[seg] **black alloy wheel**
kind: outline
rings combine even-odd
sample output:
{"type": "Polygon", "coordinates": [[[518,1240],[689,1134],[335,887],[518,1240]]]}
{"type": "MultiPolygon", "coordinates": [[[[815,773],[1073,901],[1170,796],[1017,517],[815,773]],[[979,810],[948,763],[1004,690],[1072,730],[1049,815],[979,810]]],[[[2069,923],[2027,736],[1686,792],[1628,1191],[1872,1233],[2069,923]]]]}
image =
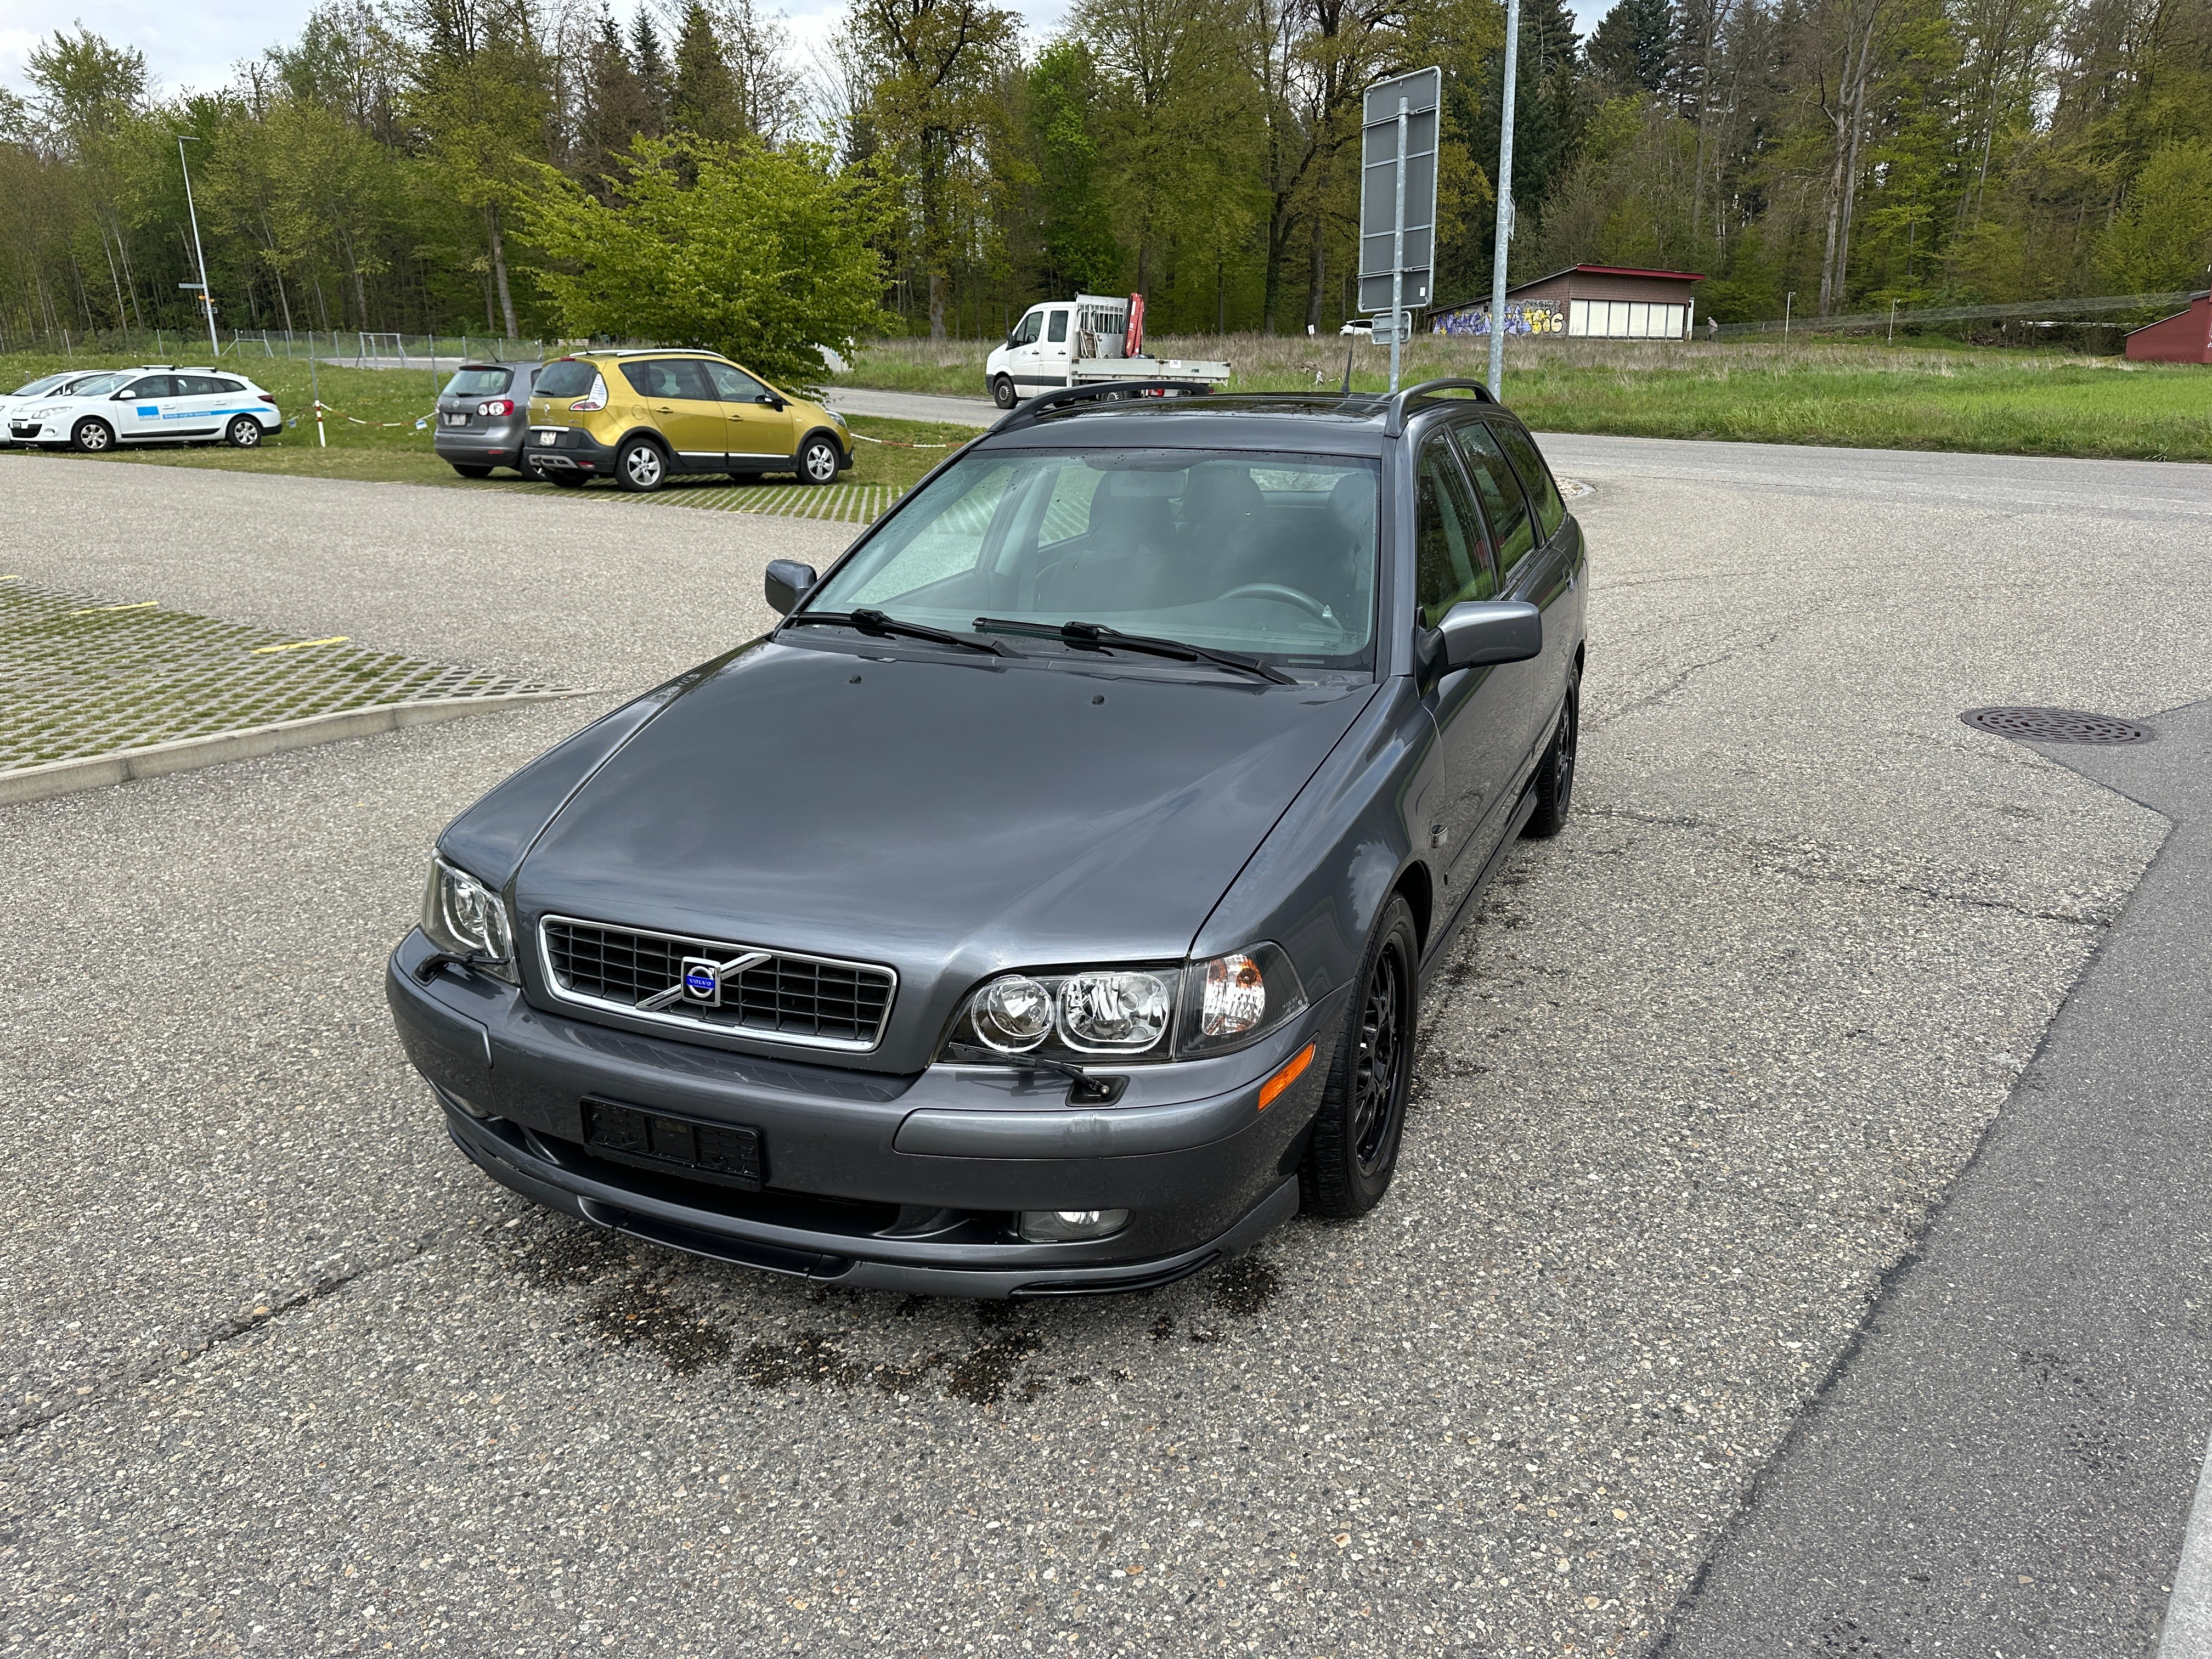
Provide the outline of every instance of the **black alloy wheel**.
{"type": "Polygon", "coordinates": [[[98,417],[88,417],[77,422],[72,432],[71,441],[72,447],[82,453],[95,453],[106,451],[114,446],[115,435],[112,428],[98,417]]]}
{"type": "Polygon", "coordinates": [[[1571,680],[1553,738],[1539,765],[1532,784],[1536,806],[1522,833],[1527,836],[1539,838],[1556,836],[1565,826],[1571,808],[1578,744],[1579,676],[1571,680]]]}
{"type": "Polygon", "coordinates": [[[1380,1201],[1391,1182],[1401,1148],[1411,1081],[1418,1012],[1418,940],[1410,909],[1402,896],[1394,896],[1376,924],[1300,1170],[1304,1206],[1323,1216],[1350,1217],[1364,1213],[1380,1201]]]}
{"type": "Polygon", "coordinates": [[[489,477],[493,469],[489,466],[465,465],[452,462],[453,470],[462,477],[469,479],[480,479],[489,477]]]}
{"type": "Polygon", "coordinates": [[[668,475],[668,460],[660,447],[648,439],[638,438],[624,445],[618,454],[616,467],[617,481],[623,489],[635,493],[653,493],[663,488],[668,475]]]}
{"type": "Polygon", "coordinates": [[[1001,374],[993,381],[991,388],[994,403],[1000,410],[1012,410],[1018,401],[1018,394],[1011,377],[1001,374]]]}
{"type": "Polygon", "coordinates": [[[809,438],[802,446],[798,457],[798,469],[801,482],[816,486],[826,485],[836,482],[842,459],[836,445],[826,436],[817,434],[809,438]]]}
{"type": "Polygon", "coordinates": [[[241,415],[234,418],[226,429],[226,441],[234,448],[246,449],[257,447],[262,443],[264,430],[260,422],[252,416],[241,415]]]}

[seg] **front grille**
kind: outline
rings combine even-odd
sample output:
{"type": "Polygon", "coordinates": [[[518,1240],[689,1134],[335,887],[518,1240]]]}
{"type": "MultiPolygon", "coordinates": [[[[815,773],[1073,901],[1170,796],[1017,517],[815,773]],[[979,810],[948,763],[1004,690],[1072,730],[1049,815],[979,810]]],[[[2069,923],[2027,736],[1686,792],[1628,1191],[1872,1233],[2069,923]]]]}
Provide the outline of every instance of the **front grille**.
{"type": "Polygon", "coordinates": [[[798,1044],[864,1050],[877,1046],[896,987],[895,975],[883,967],[780,952],[725,981],[719,1007],[684,1000],[656,1011],[639,1011],[636,1005],[678,985],[684,957],[706,957],[726,962],[757,947],[550,917],[540,925],[544,965],[556,995],[647,1019],[702,1029],[748,1033],[798,1044]]]}

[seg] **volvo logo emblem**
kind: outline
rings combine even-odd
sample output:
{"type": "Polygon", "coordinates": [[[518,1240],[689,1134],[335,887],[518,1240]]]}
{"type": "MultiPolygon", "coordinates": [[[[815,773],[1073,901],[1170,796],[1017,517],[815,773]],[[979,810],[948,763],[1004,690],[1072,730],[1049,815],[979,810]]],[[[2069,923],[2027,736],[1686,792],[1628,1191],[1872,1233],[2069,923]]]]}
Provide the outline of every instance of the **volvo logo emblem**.
{"type": "Polygon", "coordinates": [[[771,959],[769,952],[753,950],[725,961],[706,957],[684,957],[681,961],[676,983],[640,1000],[635,1006],[637,1012],[658,1012],[680,1002],[690,1007],[704,1008],[721,1006],[724,988],[745,971],[771,959]]]}

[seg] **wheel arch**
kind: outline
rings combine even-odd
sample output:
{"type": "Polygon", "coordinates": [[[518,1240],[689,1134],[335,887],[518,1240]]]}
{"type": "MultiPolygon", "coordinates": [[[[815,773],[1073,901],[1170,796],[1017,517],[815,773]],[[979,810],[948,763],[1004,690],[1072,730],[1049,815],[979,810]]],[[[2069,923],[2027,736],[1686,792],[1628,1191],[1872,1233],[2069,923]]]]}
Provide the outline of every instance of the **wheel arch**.
{"type": "Polygon", "coordinates": [[[842,441],[834,426],[825,422],[812,425],[801,434],[794,446],[793,456],[794,466],[809,443],[817,436],[827,438],[840,457],[841,467],[851,465],[852,454],[848,447],[842,441]]]}

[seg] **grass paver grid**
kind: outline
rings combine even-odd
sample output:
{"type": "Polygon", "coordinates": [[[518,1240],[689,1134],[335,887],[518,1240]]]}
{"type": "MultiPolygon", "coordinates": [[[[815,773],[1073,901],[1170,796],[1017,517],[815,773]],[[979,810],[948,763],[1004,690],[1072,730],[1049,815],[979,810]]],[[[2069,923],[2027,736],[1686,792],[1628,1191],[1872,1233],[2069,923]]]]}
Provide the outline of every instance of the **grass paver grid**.
{"type": "Polygon", "coordinates": [[[0,775],[56,761],[85,758],[320,715],[421,701],[477,699],[563,689],[362,647],[340,641],[304,641],[253,627],[130,600],[118,602],[36,585],[0,574],[0,775]]]}
{"type": "Polygon", "coordinates": [[[709,510],[870,525],[904,493],[902,489],[881,484],[756,486],[734,484],[723,480],[673,481],[659,493],[641,494],[595,485],[566,490],[522,478],[454,482],[457,487],[507,492],[521,491],[573,500],[680,506],[709,510]]]}

